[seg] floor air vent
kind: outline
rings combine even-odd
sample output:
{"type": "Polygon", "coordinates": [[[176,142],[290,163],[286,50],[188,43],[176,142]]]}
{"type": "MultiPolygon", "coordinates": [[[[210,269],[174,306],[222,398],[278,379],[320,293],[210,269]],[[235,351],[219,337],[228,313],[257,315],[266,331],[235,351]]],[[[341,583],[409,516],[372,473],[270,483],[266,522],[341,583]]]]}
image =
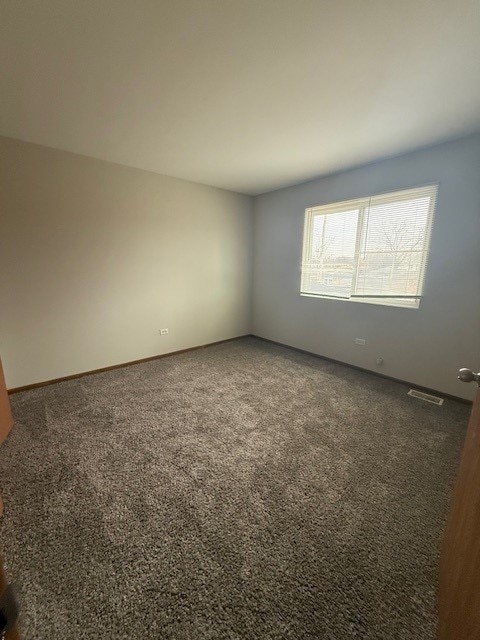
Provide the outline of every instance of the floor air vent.
{"type": "Polygon", "coordinates": [[[408,390],[408,395],[409,395],[422,400],[428,402],[441,406],[444,402],[443,398],[438,397],[425,393],[412,389],[408,390]]]}

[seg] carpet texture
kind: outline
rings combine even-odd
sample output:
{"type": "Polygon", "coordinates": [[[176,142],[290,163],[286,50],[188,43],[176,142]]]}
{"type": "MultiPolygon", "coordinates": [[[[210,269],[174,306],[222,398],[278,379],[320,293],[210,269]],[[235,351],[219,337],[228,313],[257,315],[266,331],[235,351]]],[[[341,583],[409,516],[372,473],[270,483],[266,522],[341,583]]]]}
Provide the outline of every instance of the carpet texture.
{"type": "Polygon", "coordinates": [[[8,571],[15,579],[23,609],[21,625],[25,639],[218,639],[433,640],[435,633],[435,591],[439,542],[470,408],[449,400],[441,408],[406,396],[407,387],[249,337],[238,341],[25,392],[11,397],[16,425],[0,452],[0,483],[7,509],[0,526],[1,545],[8,571]]]}

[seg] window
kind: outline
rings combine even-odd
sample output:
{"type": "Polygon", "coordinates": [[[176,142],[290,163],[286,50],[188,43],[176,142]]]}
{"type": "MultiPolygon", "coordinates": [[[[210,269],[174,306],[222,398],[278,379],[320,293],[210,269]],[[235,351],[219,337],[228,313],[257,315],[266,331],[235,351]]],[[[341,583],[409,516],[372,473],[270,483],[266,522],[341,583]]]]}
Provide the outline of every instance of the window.
{"type": "Polygon", "coordinates": [[[365,302],[405,307],[418,308],[422,295],[437,188],[434,185],[305,209],[305,218],[301,286],[301,295],[365,302]]]}

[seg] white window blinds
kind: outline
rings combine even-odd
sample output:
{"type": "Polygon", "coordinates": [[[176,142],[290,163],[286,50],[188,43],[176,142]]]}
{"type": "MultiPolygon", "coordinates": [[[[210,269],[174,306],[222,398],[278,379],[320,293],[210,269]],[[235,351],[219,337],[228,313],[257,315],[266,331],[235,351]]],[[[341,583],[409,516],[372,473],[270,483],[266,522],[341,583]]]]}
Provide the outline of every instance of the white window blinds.
{"type": "Polygon", "coordinates": [[[305,295],[345,299],[401,306],[418,307],[422,294],[437,187],[428,186],[306,209],[305,216],[301,293],[305,295]]]}

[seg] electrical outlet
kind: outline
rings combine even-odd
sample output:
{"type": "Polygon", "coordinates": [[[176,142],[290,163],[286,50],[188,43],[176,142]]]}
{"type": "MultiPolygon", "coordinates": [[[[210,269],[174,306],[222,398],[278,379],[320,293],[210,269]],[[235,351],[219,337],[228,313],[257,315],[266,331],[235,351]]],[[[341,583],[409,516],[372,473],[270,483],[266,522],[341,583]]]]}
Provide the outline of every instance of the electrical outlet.
{"type": "Polygon", "coordinates": [[[362,345],[362,346],[366,344],[366,340],[361,338],[355,338],[355,343],[358,345],[362,345]]]}
{"type": "Polygon", "coordinates": [[[377,356],[376,361],[376,362],[378,365],[382,365],[384,361],[384,360],[382,356],[377,356]]]}
{"type": "Polygon", "coordinates": [[[169,333],[169,329],[168,328],[164,328],[159,330],[160,335],[165,335],[169,333]]]}

